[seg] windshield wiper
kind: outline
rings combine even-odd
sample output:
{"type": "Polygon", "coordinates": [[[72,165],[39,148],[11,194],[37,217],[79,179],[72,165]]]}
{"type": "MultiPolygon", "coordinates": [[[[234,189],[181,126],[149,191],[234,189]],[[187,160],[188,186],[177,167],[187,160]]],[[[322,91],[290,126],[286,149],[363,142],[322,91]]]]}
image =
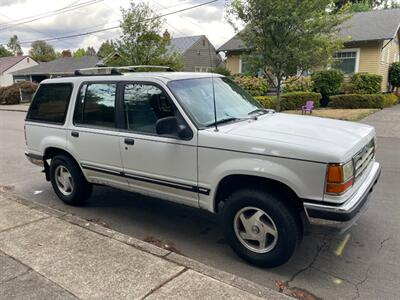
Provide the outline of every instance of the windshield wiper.
{"type": "Polygon", "coordinates": [[[265,113],[273,112],[273,110],[262,108],[258,108],[248,113],[248,115],[250,115],[258,113],[267,114],[265,113]]]}
{"type": "Polygon", "coordinates": [[[239,120],[242,120],[242,118],[233,117],[229,117],[227,118],[218,120],[218,121],[211,124],[207,125],[207,127],[216,126],[214,125],[218,124],[216,125],[226,123],[239,120]]]}

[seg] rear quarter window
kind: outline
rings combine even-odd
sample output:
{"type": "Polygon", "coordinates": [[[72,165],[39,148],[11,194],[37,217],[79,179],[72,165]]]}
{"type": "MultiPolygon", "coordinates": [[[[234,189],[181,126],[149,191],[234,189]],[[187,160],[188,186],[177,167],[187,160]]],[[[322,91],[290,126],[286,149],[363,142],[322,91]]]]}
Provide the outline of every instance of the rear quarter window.
{"type": "Polygon", "coordinates": [[[34,98],[28,113],[27,117],[27,121],[34,121],[58,124],[64,124],[68,107],[69,102],[71,95],[73,87],[72,83],[60,83],[58,84],[44,84],[40,86],[34,98]]]}

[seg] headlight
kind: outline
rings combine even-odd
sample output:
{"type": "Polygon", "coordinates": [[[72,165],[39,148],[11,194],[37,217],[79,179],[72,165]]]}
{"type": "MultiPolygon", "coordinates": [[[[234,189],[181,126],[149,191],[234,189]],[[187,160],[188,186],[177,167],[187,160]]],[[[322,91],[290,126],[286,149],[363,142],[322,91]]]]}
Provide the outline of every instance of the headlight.
{"type": "Polygon", "coordinates": [[[347,190],[353,185],[354,177],[354,169],[353,162],[352,160],[347,163],[343,165],[339,164],[328,164],[327,170],[326,189],[326,193],[330,194],[334,194],[338,195],[343,193],[347,190]]]}

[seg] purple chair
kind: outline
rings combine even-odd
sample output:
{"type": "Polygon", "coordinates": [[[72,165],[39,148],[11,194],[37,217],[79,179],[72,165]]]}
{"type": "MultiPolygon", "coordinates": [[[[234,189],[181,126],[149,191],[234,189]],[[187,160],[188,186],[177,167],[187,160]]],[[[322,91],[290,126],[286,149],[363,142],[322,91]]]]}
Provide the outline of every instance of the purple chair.
{"type": "Polygon", "coordinates": [[[308,111],[311,115],[312,113],[312,111],[314,107],[314,101],[308,100],[306,103],[306,105],[302,106],[302,114],[307,114],[308,111]]]}

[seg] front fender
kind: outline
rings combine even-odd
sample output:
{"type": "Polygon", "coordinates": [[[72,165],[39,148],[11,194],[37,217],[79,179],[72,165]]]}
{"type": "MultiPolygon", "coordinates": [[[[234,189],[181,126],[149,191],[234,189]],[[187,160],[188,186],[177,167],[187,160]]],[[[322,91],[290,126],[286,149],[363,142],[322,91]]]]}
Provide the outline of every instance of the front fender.
{"type": "Polygon", "coordinates": [[[210,195],[200,195],[200,206],[213,212],[216,194],[219,184],[225,177],[232,175],[246,175],[259,177],[274,180],[284,184],[290,188],[299,198],[322,200],[326,168],[324,164],[286,158],[262,156],[258,155],[225,152],[219,154],[218,151],[210,150],[215,152],[207,155],[207,161],[203,159],[203,155],[199,153],[199,186],[210,189],[210,195]]]}

